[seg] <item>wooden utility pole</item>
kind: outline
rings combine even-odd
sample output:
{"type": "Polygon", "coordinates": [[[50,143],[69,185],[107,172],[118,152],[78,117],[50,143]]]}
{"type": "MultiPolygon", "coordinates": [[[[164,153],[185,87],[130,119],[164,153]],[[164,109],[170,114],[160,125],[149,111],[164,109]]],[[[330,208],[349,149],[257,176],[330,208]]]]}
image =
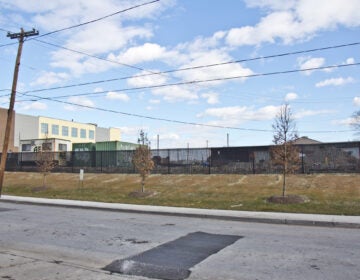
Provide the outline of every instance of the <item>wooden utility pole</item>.
{"type": "Polygon", "coordinates": [[[39,35],[39,32],[34,29],[30,31],[24,32],[22,27],[20,33],[12,33],[8,32],[7,37],[10,37],[10,39],[18,39],[19,41],[18,50],[15,65],[11,94],[8,112],[4,138],[3,143],[3,148],[1,157],[0,168],[0,198],[1,196],[4,178],[8,149],[10,135],[11,131],[14,112],[14,108],[16,92],[18,76],[21,58],[23,44],[24,42],[24,38],[31,36],[39,35]]]}

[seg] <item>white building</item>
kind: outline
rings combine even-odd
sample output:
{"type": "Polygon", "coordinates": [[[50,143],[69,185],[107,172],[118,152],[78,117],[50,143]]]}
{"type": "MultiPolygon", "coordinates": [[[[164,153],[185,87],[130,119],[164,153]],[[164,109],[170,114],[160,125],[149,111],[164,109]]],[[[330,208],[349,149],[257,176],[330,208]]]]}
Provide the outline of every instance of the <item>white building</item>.
{"type": "Polygon", "coordinates": [[[119,128],[105,128],[99,127],[95,124],[87,123],[82,123],[40,116],[35,116],[20,114],[15,114],[14,146],[20,147],[20,140],[34,141],[40,139],[56,139],[68,141],[70,144],[75,143],[94,143],[100,141],[120,141],[121,136],[119,128]]]}

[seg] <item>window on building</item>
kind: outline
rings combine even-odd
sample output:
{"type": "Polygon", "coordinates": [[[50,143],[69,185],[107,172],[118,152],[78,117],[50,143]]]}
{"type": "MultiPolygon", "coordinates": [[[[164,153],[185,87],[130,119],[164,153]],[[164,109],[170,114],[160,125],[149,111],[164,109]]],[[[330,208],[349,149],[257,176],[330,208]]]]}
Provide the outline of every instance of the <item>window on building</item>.
{"type": "Polygon", "coordinates": [[[74,137],[78,137],[78,129],[73,127],[71,129],[71,136],[74,137]]]}
{"type": "Polygon", "coordinates": [[[54,125],[53,123],[52,128],[52,134],[55,135],[59,135],[59,125],[54,125]]]}
{"type": "Polygon", "coordinates": [[[59,143],[59,147],[58,145],[59,151],[67,151],[67,146],[68,145],[64,144],[59,143]]]}
{"type": "Polygon", "coordinates": [[[62,126],[62,136],[69,136],[69,130],[68,126],[62,126]]]}
{"type": "Polygon", "coordinates": [[[20,150],[25,151],[31,151],[31,144],[22,144],[22,149],[20,150]]]}
{"type": "Polygon", "coordinates": [[[52,143],[50,142],[43,142],[41,148],[42,146],[42,151],[52,151],[52,143]]]}
{"type": "Polygon", "coordinates": [[[48,134],[48,124],[46,123],[41,123],[41,133],[44,134],[48,134]]]}
{"type": "Polygon", "coordinates": [[[95,134],[94,130],[89,130],[89,139],[95,139],[95,134]]]}
{"type": "Polygon", "coordinates": [[[80,129],[80,138],[86,138],[86,129],[80,129]]]}

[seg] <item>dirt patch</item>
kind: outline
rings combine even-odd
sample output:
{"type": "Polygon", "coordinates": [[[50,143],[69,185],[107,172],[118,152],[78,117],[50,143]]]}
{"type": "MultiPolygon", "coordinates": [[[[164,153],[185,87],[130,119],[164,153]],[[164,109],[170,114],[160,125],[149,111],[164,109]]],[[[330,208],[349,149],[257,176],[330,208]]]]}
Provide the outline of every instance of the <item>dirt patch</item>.
{"type": "Polygon", "coordinates": [[[286,204],[296,204],[305,203],[310,201],[306,196],[294,195],[288,195],[286,196],[273,196],[269,197],[266,201],[269,203],[286,204]]]}
{"type": "Polygon", "coordinates": [[[150,191],[145,191],[143,192],[139,191],[136,191],[129,193],[129,197],[136,198],[142,198],[151,197],[156,195],[156,192],[150,191]]]}
{"type": "Polygon", "coordinates": [[[49,187],[45,186],[38,186],[40,187],[35,187],[30,190],[33,192],[39,192],[49,189],[49,187]]]}

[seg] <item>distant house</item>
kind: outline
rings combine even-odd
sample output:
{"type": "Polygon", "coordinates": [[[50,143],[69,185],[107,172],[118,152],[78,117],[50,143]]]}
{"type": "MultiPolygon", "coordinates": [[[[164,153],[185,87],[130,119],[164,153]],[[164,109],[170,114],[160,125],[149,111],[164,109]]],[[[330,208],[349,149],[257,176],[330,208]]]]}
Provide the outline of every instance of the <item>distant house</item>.
{"type": "Polygon", "coordinates": [[[306,137],[308,136],[304,136],[302,137],[301,137],[294,141],[293,143],[297,145],[301,145],[316,144],[321,144],[322,142],[306,137]]]}

